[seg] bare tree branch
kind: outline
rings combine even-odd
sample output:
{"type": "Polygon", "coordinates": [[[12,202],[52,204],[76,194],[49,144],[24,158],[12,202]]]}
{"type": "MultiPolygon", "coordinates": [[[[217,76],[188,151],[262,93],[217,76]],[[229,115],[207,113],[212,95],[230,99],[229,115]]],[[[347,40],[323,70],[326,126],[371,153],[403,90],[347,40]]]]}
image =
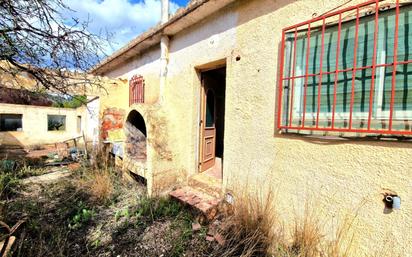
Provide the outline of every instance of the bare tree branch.
{"type": "Polygon", "coordinates": [[[90,33],[87,29],[90,20],[80,21],[74,18],[68,18],[61,15],[61,11],[72,11],[64,4],[63,0],[0,0],[0,61],[5,61],[14,66],[0,65],[0,72],[7,73],[14,76],[20,72],[25,72],[33,77],[37,83],[45,88],[68,94],[71,88],[84,85],[93,85],[102,86],[100,79],[88,75],[87,70],[94,65],[102,58],[106,56],[103,49],[107,42],[103,37],[90,33]]]}

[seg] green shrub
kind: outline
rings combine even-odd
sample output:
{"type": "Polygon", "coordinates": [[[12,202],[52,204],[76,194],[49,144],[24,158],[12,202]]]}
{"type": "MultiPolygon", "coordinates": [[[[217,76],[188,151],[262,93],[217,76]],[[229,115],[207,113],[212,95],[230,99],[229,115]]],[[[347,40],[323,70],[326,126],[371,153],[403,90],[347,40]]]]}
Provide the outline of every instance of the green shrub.
{"type": "Polygon", "coordinates": [[[1,160],[0,163],[0,172],[3,173],[10,173],[14,171],[15,171],[17,163],[13,160],[1,160]]]}
{"type": "Polygon", "coordinates": [[[149,217],[152,221],[164,218],[172,218],[177,216],[181,213],[183,209],[181,204],[177,202],[165,197],[159,198],[153,198],[143,197],[140,201],[138,208],[137,213],[136,213],[138,217],[149,217]]]}
{"type": "Polygon", "coordinates": [[[69,224],[69,228],[74,230],[80,228],[85,225],[89,223],[93,218],[95,215],[95,214],[94,210],[89,209],[85,206],[83,202],[79,202],[77,206],[77,211],[74,216],[70,219],[69,224]]]}
{"type": "Polygon", "coordinates": [[[71,96],[67,98],[60,98],[56,99],[52,106],[54,107],[67,108],[77,108],[83,105],[87,102],[87,96],[81,95],[74,95],[76,96],[71,96]]]}
{"type": "Polygon", "coordinates": [[[0,173],[0,198],[4,199],[14,194],[21,184],[20,181],[16,175],[12,173],[0,173]]]}
{"type": "Polygon", "coordinates": [[[192,225],[193,219],[191,215],[187,212],[180,212],[180,214],[178,214],[178,219],[173,222],[171,228],[175,231],[179,231],[179,236],[173,240],[172,249],[170,255],[170,256],[175,257],[183,256],[186,249],[191,238],[193,234],[192,225]]]}
{"type": "Polygon", "coordinates": [[[115,218],[116,222],[122,217],[124,217],[128,219],[130,217],[129,210],[127,207],[126,209],[122,210],[117,210],[115,214],[115,218]]]}

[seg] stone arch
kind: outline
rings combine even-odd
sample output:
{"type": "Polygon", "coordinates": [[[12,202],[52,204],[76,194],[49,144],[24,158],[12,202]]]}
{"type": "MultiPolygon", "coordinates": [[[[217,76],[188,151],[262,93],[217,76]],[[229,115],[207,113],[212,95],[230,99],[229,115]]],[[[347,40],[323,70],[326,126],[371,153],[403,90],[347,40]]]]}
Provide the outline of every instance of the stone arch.
{"type": "Polygon", "coordinates": [[[133,110],[128,114],[125,125],[126,143],[126,153],[127,157],[133,160],[138,161],[146,161],[147,157],[147,129],[145,121],[142,115],[136,110],[133,110]]]}

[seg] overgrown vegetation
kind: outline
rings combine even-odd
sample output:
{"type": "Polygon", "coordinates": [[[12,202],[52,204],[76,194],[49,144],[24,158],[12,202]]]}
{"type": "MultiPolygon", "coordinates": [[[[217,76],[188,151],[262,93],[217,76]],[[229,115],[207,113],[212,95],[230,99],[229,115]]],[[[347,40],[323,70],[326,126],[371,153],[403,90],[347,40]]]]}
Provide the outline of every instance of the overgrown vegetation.
{"type": "Polygon", "coordinates": [[[15,173],[17,165],[16,162],[9,160],[1,160],[0,163],[0,198],[2,199],[6,199],[13,195],[17,190],[20,186],[20,179],[21,175],[25,170],[22,169],[21,171],[15,173]]]}
{"type": "MultiPolygon", "coordinates": [[[[124,256],[181,256],[185,253],[189,256],[202,256],[195,253],[187,254],[195,249],[194,245],[205,245],[206,249],[210,243],[204,240],[205,235],[193,232],[191,226],[194,221],[195,217],[190,211],[177,202],[165,197],[155,198],[150,198],[145,195],[143,187],[125,182],[113,167],[102,165],[103,161],[93,166],[83,165],[69,177],[50,184],[38,185],[28,185],[24,188],[15,188],[15,193],[8,198],[4,198],[1,208],[0,219],[11,226],[26,217],[26,223],[21,226],[15,235],[17,237],[12,256],[115,256],[119,255],[124,256]]],[[[21,177],[15,176],[19,182],[21,177]]],[[[20,173],[14,169],[15,174],[20,173]]]]}
{"type": "Polygon", "coordinates": [[[352,244],[354,235],[351,229],[351,227],[355,218],[345,220],[337,228],[335,237],[331,239],[327,239],[324,234],[324,228],[322,226],[318,215],[307,202],[303,215],[296,218],[294,229],[290,231],[285,230],[283,222],[279,217],[279,211],[276,206],[276,198],[274,194],[274,190],[269,189],[266,194],[259,192],[249,193],[253,190],[239,190],[242,194],[237,195],[236,200],[233,207],[224,220],[221,232],[227,240],[224,245],[214,249],[212,256],[222,256],[226,257],[237,256],[251,257],[256,256],[299,257],[339,257],[356,256],[352,244]]]}
{"type": "Polygon", "coordinates": [[[282,232],[279,228],[280,225],[277,217],[277,213],[275,209],[273,193],[271,192],[264,197],[257,194],[249,194],[244,191],[244,193],[238,196],[233,207],[232,211],[225,221],[225,225],[223,226],[222,233],[226,239],[226,244],[214,251],[213,256],[264,256],[269,255],[272,245],[284,240],[282,232]]]}
{"type": "MultiPolygon", "coordinates": [[[[28,220],[19,228],[12,256],[40,257],[45,256],[167,256],[175,257],[182,256],[198,257],[205,256],[233,257],[238,256],[246,257],[263,256],[290,257],[337,257],[358,256],[353,245],[354,235],[351,228],[356,217],[348,217],[337,227],[335,237],[325,237],[325,228],[318,215],[307,202],[303,215],[295,217],[295,225],[291,231],[285,229],[277,208],[275,192],[269,189],[266,194],[249,190],[239,190],[233,205],[223,204],[219,215],[209,224],[204,224],[197,230],[192,229],[192,224],[197,223],[197,215],[178,202],[165,197],[147,198],[143,187],[127,183],[116,169],[110,166],[108,161],[101,159],[92,166],[85,163],[69,177],[50,184],[21,187],[20,179],[28,174],[36,174],[31,167],[9,162],[1,162],[1,198],[0,219],[11,226],[23,220],[28,220]],[[212,235],[217,241],[213,242],[205,240],[212,235]],[[216,235],[221,235],[222,240],[217,240],[216,235]]],[[[385,250],[375,256],[388,256],[385,250]]]]}
{"type": "Polygon", "coordinates": [[[82,187],[82,189],[90,194],[91,200],[102,203],[108,203],[112,198],[114,191],[114,175],[111,170],[93,170],[88,173],[84,173],[80,178],[79,176],[78,185],[80,187],[82,187]]]}
{"type": "Polygon", "coordinates": [[[55,97],[53,103],[52,107],[69,108],[77,108],[87,103],[87,96],[81,95],[73,95],[75,96],[70,96],[66,98],[60,97],[55,97]]]}
{"type": "Polygon", "coordinates": [[[20,181],[16,175],[10,172],[1,172],[0,177],[0,194],[1,198],[8,198],[16,192],[20,185],[20,181]]]}
{"type": "Polygon", "coordinates": [[[38,167],[32,166],[38,162],[38,160],[12,160],[6,159],[4,160],[0,160],[0,199],[8,199],[20,190],[22,185],[21,180],[27,177],[41,175],[50,171],[43,167],[38,167]]]}

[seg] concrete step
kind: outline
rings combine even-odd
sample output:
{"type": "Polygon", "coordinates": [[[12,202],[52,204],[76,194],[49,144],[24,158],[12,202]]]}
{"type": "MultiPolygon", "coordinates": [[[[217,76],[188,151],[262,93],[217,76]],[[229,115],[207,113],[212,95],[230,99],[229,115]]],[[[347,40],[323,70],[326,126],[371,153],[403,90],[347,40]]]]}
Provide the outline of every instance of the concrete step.
{"type": "Polygon", "coordinates": [[[222,198],[223,194],[222,185],[222,180],[216,178],[203,173],[200,173],[193,176],[189,177],[188,181],[188,185],[191,187],[210,195],[217,198],[222,198]]]}
{"type": "Polygon", "coordinates": [[[190,206],[196,210],[202,213],[208,220],[212,220],[216,216],[218,211],[218,207],[221,201],[221,199],[214,197],[194,188],[188,186],[180,188],[169,193],[170,196],[190,206]]]}

